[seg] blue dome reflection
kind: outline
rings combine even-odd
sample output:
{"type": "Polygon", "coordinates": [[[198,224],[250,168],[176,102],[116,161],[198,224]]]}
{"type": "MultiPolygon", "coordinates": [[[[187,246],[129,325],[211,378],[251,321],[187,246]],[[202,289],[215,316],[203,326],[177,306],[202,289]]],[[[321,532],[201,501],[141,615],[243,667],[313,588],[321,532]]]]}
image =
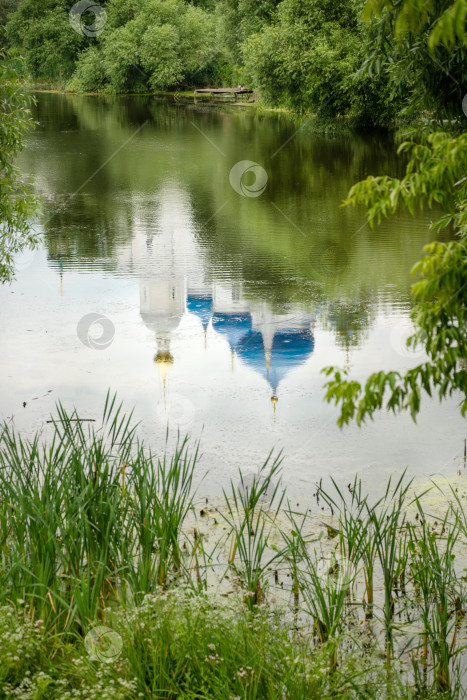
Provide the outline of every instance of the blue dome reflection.
{"type": "Polygon", "coordinates": [[[252,321],[251,314],[247,312],[229,313],[220,313],[216,312],[212,319],[213,328],[220,334],[225,336],[232,351],[236,350],[243,338],[252,331],[252,321]]]}
{"type": "Polygon", "coordinates": [[[279,329],[275,332],[270,354],[270,359],[267,363],[262,333],[258,331],[252,331],[243,338],[236,349],[238,355],[246,365],[250,367],[263,376],[269,383],[274,395],[276,395],[279,383],[283,380],[290,370],[305,363],[314,350],[314,338],[310,329],[289,330],[285,329],[279,329]]]}
{"type": "Polygon", "coordinates": [[[206,330],[213,315],[213,300],[211,295],[200,295],[191,293],[187,295],[186,305],[189,312],[197,316],[201,321],[204,330],[206,330]]]}

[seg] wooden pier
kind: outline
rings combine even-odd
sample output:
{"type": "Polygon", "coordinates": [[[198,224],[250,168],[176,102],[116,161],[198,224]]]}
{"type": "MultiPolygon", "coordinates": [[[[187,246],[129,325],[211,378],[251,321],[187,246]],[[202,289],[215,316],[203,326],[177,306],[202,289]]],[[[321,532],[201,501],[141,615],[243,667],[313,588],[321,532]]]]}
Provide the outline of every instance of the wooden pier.
{"type": "Polygon", "coordinates": [[[251,88],[247,88],[240,86],[233,88],[206,88],[198,89],[194,90],[194,100],[196,104],[198,94],[199,95],[204,94],[209,94],[212,101],[215,96],[220,96],[229,95],[234,97],[234,101],[235,103],[240,96],[249,96],[253,96],[253,91],[251,88]]]}

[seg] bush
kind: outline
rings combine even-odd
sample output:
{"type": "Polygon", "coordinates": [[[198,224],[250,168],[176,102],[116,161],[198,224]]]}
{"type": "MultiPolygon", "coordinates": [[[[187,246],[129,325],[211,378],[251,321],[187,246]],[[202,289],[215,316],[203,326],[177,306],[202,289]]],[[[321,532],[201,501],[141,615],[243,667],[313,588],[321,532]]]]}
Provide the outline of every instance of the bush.
{"type": "Polygon", "coordinates": [[[104,64],[102,56],[96,47],[91,47],[82,53],[79,60],[75,71],[71,80],[68,82],[67,89],[72,91],[81,92],[85,91],[94,92],[100,91],[104,88],[106,80],[106,76],[104,64]]]}
{"type": "Polygon", "coordinates": [[[339,116],[351,116],[356,122],[374,125],[387,124],[394,114],[382,79],[373,80],[368,76],[355,78],[364,58],[368,30],[361,20],[361,3],[357,0],[346,0],[338,6],[331,2],[284,0],[278,7],[277,22],[250,37],[243,46],[243,55],[248,75],[266,103],[290,108],[297,111],[309,111],[329,120],[339,116]]]}
{"type": "Polygon", "coordinates": [[[182,85],[189,81],[200,83],[218,62],[220,50],[215,41],[217,19],[213,15],[198,7],[194,7],[179,0],[151,0],[125,13],[125,7],[111,3],[107,6],[108,21],[105,29],[100,37],[98,46],[80,54],[73,77],[69,84],[69,88],[86,91],[95,89],[105,82],[109,89],[115,92],[134,91],[162,91],[182,85]]]}

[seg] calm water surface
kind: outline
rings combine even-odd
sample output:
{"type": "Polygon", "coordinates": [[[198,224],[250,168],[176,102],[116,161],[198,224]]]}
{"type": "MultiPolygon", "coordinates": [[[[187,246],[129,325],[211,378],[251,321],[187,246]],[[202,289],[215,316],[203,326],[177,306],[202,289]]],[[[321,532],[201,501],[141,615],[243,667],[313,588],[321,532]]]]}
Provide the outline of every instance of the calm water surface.
{"type": "Polygon", "coordinates": [[[456,397],[442,405],[426,400],[418,423],[382,414],[365,429],[336,428],[337,409],[323,403],[323,367],[330,364],[350,367],[356,379],[380,368],[404,369],[418,362],[424,355],[406,350],[404,343],[410,332],[410,269],[431,237],[428,227],[437,212],[394,219],[372,231],[364,223],[364,211],[339,207],[351,184],[369,174],[400,173],[394,146],[384,136],[366,135],[328,139],[311,134],[306,124],[299,131],[285,115],[256,116],[249,109],[202,107],[156,99],[83,97],[39,94],[35,117],[38,124],[21,159],[20,167],[33,174],[44,205],[38,225],[44,236],[40,250],[20,256],[17,282],[0,290],[2,378],[0,414],[28,434],[49,429],[45,422],[58,399],[85,418],[99,418],[107,389],[113,388],[141,423],[141,434],[157,451],[163,449],[167,424],[202,438],[204,492],[218,492],[241,467],[250,472],[259,466],[273,447],[285,449],[284,481],[297,498],[310,498],[314,482],[330,474],[345,484],[358,472],[375,489],[389,474],[406,467],[416,476],[454,472],[464,443],[465,423],[458,414],[456,397]]]}

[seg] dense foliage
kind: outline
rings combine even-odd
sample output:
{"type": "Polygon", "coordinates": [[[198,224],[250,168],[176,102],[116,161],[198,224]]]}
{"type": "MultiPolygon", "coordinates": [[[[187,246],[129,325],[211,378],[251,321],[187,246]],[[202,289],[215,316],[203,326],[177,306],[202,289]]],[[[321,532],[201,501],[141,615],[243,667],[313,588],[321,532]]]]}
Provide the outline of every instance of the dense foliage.
{"type": "MultiPolygon", "coordinates": [[[[93,91],[105,88],[114,92],[161,90],[187,83],[193,84],[205,81],[214,73],[222,69],[222,47],[216,38],[218,21],[215,12],[209,12],[197,3],[187,3],[182,0],[142,0],[135,2],[128,0],[103,0],[99,3],[105,12],[101,27],[95,32],[78,32],[69,20],[70,3],[65,0],[52,0],[39,4],[32,0],[20,0],[17,11],[10,15],[8,30],[11,40],[24,54],[28,70],[34,80],[46,79],[62,85],[71,79],[70,89],[93,91]]],[[[94,15],[90,11],[82,14],[77,28],[93,26],[94,15]]]]}
{"type": "Polygon", "coordinates": [[[380,371],[371,375],[364,384],[347,379],[348,372],[328,368],[327,399],[341,405],[340,426],[355,418],[359,424],[383,407],[396,413],[408,409],[415,420],[420,408],[422,390],[430,396],[436,391],[440,399],[453,394],[459,397],[462,416],[467,413],[467,181],[465,175],[467,163],[467,133],[461,133],[462,89],[450,70],[461,69],[460,61],[466,51],[465,19],[467,15],[467,2],[458,0],[449,6],[435,0],[421,4],[416,0],[394,3],[388,1],[370,0],[368,7],[383,13],[393,30],[394,53],[382,62],[382,67],[395,81],[399,70],[402,79],[407,77],[407,71],[420,82],[418,93],[414,86],[406,105],[412,111],[426,99],[434,117],[419,141],[404,143],[400,149],[410,155],[405,176],[401,179],[384,176],[368,178],[351,189],[346,204],[366,206],[370,224],[405,207],[413,214],[417,207],[437,203],[446,212],[435,228],[452,227],[457,239],[445,244],[433,243],[425,248],[426,256],[415,267],[413,272],[421,277],[413,286],[414,307],[412,311],[415,333],[409,340],[409,345],[423,344],[429,359],[404,373],[380,371]],[[438,130],[431,131],[437,119],[447,114],[455,115],[456,119],[448,123],[454,134],[438,130]],[[448,76],[443,82],[433,69],[430,73],[425,54],[448,76]],[[408,43],[415,47],[409,58],[394,62],[395,54],[401,56],[408,43]]]}
{"type": "MultiPolygon", "coordinates": [[[[197,700],[201,698],[262,700],[266,698],[277,700],[286,697],[292,700],[318,697],[324,700],[339,698],[370,698],[368,687],[379,693],[378,697],[393,700],[409,700],[414,697],[413,690],[393,673],[386,680],[384,668],[369,658],[361,660],[349,654],[333,674],[329,674],[326,656],[310,646],[309,639],[297,634],[284,615],[271,616],[267,609],[253,615],[227,598],[191,596],[178,590],[143,597],[142,603],[128,609],[121,607],[100,628],[106,630],[110,643],[101,642],[96,654],[90,656],[81,635],[72,646],[45,630],[40,620],[34,621],[25,606],[0,606],[0,672],[2,700],[127,700],[183,698],[197,700]],[[386,695],[384,690],[388,684],[390,689],[386,695]]],[[[434,691],[430,698],[443,698],[434,691]]]]}
{"type": "Polygon", "coordinates": [[[9,15],[16,10],[19,2],[19,0],[0,0],[0,25],[4,26],[6,22],[9,15]]]}
{"type": "Polygon", "coordinates": [[[390,84],[392,93],[404,97],[401,104],[404,114],[410,117],[419,116],[422,112],[439,120],[450,118],[458,121],[466,84],[467,48],[465,40],[465,26],[467,15],[467,0],[368,0],[365,9],[365,16],[373,28],[373,39],[363,66],[371,74],[382,74],[390,84]]]}
{"type": "Polygon", "coordinates": [[[23,80],[19,76],[20,61],[11,57],[4,49],[0,54],[0,282],[9,281],[13,275],[13,264],[15,255],[25,247],[35,245],[37,236],[31,225],[31,217],[35,209],[35,201],[28,183],[14,163],[14,159],[23,147],[25,135],[32,125],[29,109],[31,98],[26,92],[23,80]]]}
{"type": "Polygon", "coordinates": [[[361,3],[357,0],[345,0],[338,4],[330,0],[285,0],[278,6],[276,22],[249,37],[243,49],[247,73],[252,76],[253,83],[267,103],[283,105],[298,110],[317,111],[323,116],[350,115],[373,124],[387,123],[392,114],[390,94],[378,75],[374,79],[367,75],[356,75],[364,59],[368,31],[361,18],[361,3]]]}
{"type": "Polygon", "coordinates": [[[70,4],[65,0],[49,0],[39,3],[34,0],[20,0],[16,12],[9,16],[8,33],[12,45],[20,50],[25,60],[28,71],[35,80],[53,77],[59,83],[72,72],[80,50],[85,47],[85,40],[71,28],[68,15],[70,4]]]}
{"type": "Polygon", "coordinates": [[[185,83],[202,82],[214,68],[214,64],[219,58],[219,51],[216,39],[216,18],[203,9],[186,3],[181,0],[154,0],[142,3],[111,1],[106,5],[107,24],[97,45],[91,44],[80,55],[70,86],[75,89],[94,90],[107,87],[116,92],[132,91],[163,90],[185,83]]]}
{"type": "MultiPolygon", "coordinates": [[[[362,18],[362,0],[347,0],[337,5],[331,0],[260,0],[208,0],[201,2],[182,0],[103,0],[99,3],[105,11],[105,23],[96,34],[76,31],[69,20],[70,3],[65,0],[49,0],[39,4],[31,0],[19,0],[10,6],[8,29],[9,39],[24,55],[28,71],[34,81],[47,81],[79,91],[145,92],[215,84],[251,84],[266,104],[288,107],[298,111],[314,111],[327,118],[339,115],[351,116],[355,122],[374,125],[391,124],[398,105],[384,76],[357,72],[368,54],[367,45],[375,29],[367,27],[362,18]]],[[[93,13],[87,12],[82,15],[78,28],[92,25],[93,13]]]]}
{"type": "Polygon", "coordinates": [[[95,17],[92,11],[84,12],[73,28],[69,15],[72,4],[66,0],[3,0],[0,6],[0,21],[7,23],[9,41],[24,55],[28,72],[34,81],[47,81],[79,91],[147,92],[215,84],[251,84],[266,104],[313,112],[327,119],[347,116],[357,125],[390,126],[400,113],[412,118],[428,108],[438,118],[455,117],[465,79],[465,49],[461,35],[467,11],[465,0],[450,2],[443,0],[392,2],[388,0],[344,0],[337,4],[332,0],[103,0],[98,3],[105,14],[98,32],[79,31],[93,25],[95,17]]]}

